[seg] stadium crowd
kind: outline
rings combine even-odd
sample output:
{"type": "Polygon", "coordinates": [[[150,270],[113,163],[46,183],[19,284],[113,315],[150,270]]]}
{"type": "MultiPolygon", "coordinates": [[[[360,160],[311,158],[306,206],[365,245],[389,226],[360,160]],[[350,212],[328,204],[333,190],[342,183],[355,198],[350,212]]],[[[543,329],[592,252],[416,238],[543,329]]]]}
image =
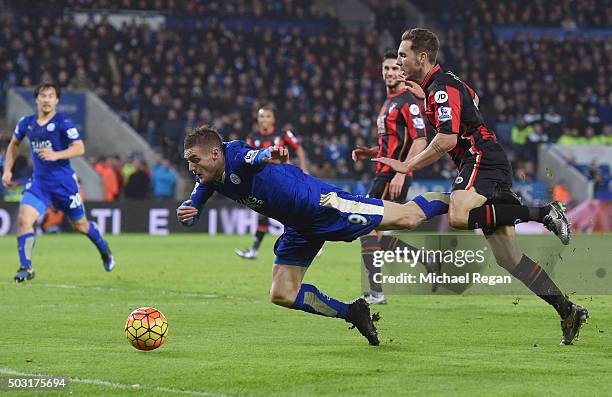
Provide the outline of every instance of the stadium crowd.
{"type": "MultiPolygon", "coordinates": [[[[230,29],[216,18],[163,28],[156,32],[145,24],[130,23],[116,29],[105,19],[79,26],[70,17],[4,17],[0,31],[0,86],[31,85],[43,79],[56,79],[67,89],[89,88],[95,91],[125,120],[174,163],[179,164],[182,138],[186,129],[210,120],[229,138],[242,138],[255,129],[255,112],[263,103],[274,102],[278,108],[279,127],[291,128],[302,140],[314,175],[327,178],[360,178],[371,174],[371,165],[350,161],[350,150],[356,145],[371,145],[376,142],[375,120],[386,95],[379,67],[383,49],[396,46],[398,39],[381,23],[385,15],[402,10],[395,1],[378,16],[375,31],[340,26],[331,11],[318,9],[313,2],[276,1],[184,2],[169,0],[146,2],[139,0],[84,0],[76,2],[50,2],[75,4],[75,9],[142,9],[173,10],[177,14],[250,17],[254,30],[230,29]],[[271,29],[270,18],[302,18],[326,21],[321,34],[303,35],[298,27],[271,29]]],[[[470,83],[477,90],[484,115],[509,150],[518,180],[535,179],[537,145],[541,142],[558,142],[564,144],[612,144],[611,45],[604,39],[569,36],[562,39],[520,33],[511,40],[498,39],[491,27],[501,21],[511,25],[567,26],[572,18],[576,24],[598,27],[610,22],[610,9],[596,13],[600,1],[587,1],[578,13],[569,12],[577,5],[567,0],[560,3],[517,1],[522,5],[507,5],[481,0],[448,18],[466,18],[468,27],[445,30],[440,62],[470,83]]],[[[454,176],[451,162],[441,162],[416,176],[440,179],[440,175],[454,176]]],[[[421,6],[427,12],[439,12],[445,3],[421,6]]]]}

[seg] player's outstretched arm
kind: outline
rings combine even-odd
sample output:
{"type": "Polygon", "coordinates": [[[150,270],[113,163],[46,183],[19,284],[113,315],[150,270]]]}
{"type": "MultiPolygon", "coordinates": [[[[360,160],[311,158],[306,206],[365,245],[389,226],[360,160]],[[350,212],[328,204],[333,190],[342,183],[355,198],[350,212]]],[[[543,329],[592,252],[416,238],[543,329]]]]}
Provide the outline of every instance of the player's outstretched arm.
{"type": "Polygon", "coordinates": [[[287,148],[280,146],[275,145],[269,148],[269,157],[265,155],[262,159],[265,163],[270,164],[281,164],[289,162],[289,153],[287,148]]]}
{"type": "Polygon", "coordinates": [[[190,227],[194,225],[198,222],[203,207],[214,191],[208,184],[201,184],[197,178],[196,180],[196,184],[188,200],[182,202],[180,206],[177,209],[177,220],[184,226],[190,227]]]}
{"type": "Polygon", "coordinates": [[[352,151],[351,155],[354,162],[367,160],[371,160],[374,156],[376,156],[378,149],[377,147],[371,148],[366,147],[362,146],[358,146],[352,151]]]}
{"type": "Polygon", "coordinates": [[[2,176],[2,183],[4,187],[9,187],[12,183],[12,169],[15,160],[18,155],[18,146],[22,142],[13,136],[6,150],[4,165],[4,168],[2,176]]]}
{"type": "Polygon", "coordinates": [[[80,140],[76,140],[71,143],[68,148],[62,151],[55,151],[51,148],[42,148],[37,151],[39,158],[46,161],[56,161],[62,159],[68,159],[81,156],[85,154],[85,148],[83,142],[80,140]]]}
{"type": "Polygon", "coordinates": [[[389,166],[397,172],[406,173],[414,171],[425,167],[437,161],[449,151],[455,147],[457,143],[457,135],[453,134],[448,134],[438,133],[434,138],[427,148],[415,157],[404,162],[389,158],[374,158],[372,161],[380,162],[389,166]]]}

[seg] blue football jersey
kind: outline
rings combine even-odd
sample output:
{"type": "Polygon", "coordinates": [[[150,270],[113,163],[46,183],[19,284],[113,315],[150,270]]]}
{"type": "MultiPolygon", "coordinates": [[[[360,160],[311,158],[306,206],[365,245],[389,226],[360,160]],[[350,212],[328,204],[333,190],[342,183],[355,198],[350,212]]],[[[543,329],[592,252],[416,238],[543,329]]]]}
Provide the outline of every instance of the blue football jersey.
{"type": "Polygon", "coordinates": [[[62,178],[71,178],[74,173],[69,160],[65,159],[54,161],[45,161],[39,158],[38,154],[38,150],[42,148],[51,148],[55,151],[62,151],[68,148],[71,143],[80,140],[80,136],[78,131],[73,122],[60,113],[56,113],[54,117],[45,124],[41,126],[37,123],[37,114],[32,115],[21,118],[17,124],[14,133],[17,140],[22,141],[26,136],[30,139],[34,169],[34,180],[50,181],[62,178]]]}
{"type": "Polygon", "coordinates": [[[202,183],[196,177],[196,185],[191,195],[192,205],[201,210],[206,202],[215,191],[266,216],[276,219],[285,225],[306,232],[310,231],[313,226],[313,221],[321,207],[321,192],[343,192],[339,189],[303,172],[299,167],[289,164],[272,165],[264,163],[259,160],[259,154],[264,151],[255,149],[240,141],[225,142],[223,147],[226,162],[224,180],[220,182],[202,183]]]}

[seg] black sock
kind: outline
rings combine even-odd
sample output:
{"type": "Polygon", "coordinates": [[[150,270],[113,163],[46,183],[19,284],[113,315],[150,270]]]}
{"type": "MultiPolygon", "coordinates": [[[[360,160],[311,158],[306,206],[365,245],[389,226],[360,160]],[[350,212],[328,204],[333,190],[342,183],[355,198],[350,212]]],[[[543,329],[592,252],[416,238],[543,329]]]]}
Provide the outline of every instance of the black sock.
{"type": "Polygon", "coordinates": [[[252,249],[258,251],[262,241],[266,233],[266,232],[261,230],[257,230],[254,236],[254,240],[253,244],[252,249]]]}
{"type": "Polygon", "coordinates": [[[533,292],[548,303],[553,306],[563,319],[570,313],[572,303],[564,295],[545,271],[540,266],[524,254],[520,261],[514,269],[510,271],[512,275],[521,281],[533,292]]]}
{"type": "Polygon", "coordinates": [[[529,207],[520,205],[502,204],[487,204],[470,210],[468,218],[468,229],[472,230],[480,228],[489,229],[494,229],[498,226],[514,225],[521,222],[536,221],[542,223],[544,217],[549,211],[548,206],[542,207],[529,207]]]}
{"type": "Polygon", "coordinates": [[[360,238],[362,250],[361,250],[364,266],[366,270],[371,291],[376,292],[382,293],[383,292],[381,284],[374,281],[374,276],[381,273],[380,267],[374,266],[374,251],[380,251],[382,248],[377,236],[364,236],[360,238]]]}

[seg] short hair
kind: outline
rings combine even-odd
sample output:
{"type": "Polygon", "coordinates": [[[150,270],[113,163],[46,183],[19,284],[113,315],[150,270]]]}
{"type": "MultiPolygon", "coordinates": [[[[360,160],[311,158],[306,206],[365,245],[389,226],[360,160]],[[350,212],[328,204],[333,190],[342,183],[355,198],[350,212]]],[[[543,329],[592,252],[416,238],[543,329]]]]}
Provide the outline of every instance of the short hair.
{"type": "Polygon", "coordinates": [[[397,51],[389,48],[385,50],[383,55],[382,62],[383,62],[388,59],[397,59],[397,51]]]}
{"type": "Polygon", "coordinates": [[[270,111],[274,114],[276,114],[276,109],[275,105],[271,103],[266,103],[268,104],[265,104],[258,109],[258,111],[261,110],[265,110],[270,111]]]}
{"type": "Polygon", "coordinates": [[[403,32],[401,39],[402,41],[409,40],[412,42],[411,49],[418,53],[423,52],[427,54],[430,62],[435,64],[440,44],[439,40],[435,33],[427,29],[421,28],[414,28],[403,32]]]}
{"type": "Polygon", "coordinates": [[[59,99],[61,95],[61,90],[59,84],[58,84],[54,82],[44,81],[39,84],[35,89],[34,93],[34,97],[37,98],[40,92],[48,88],[52,88],[55,90],[57,98],[59,99]]]}
{"type": "Polygon", "coordinates": [[[210,125],[203,125],[192,129],[188,130],[184,140],[184,149],[186,150],[195,146],[199,146],[205,149],[216,147],[221,148],[223,144],[223,140],[221,136],[217,130],[210,125]]]}

